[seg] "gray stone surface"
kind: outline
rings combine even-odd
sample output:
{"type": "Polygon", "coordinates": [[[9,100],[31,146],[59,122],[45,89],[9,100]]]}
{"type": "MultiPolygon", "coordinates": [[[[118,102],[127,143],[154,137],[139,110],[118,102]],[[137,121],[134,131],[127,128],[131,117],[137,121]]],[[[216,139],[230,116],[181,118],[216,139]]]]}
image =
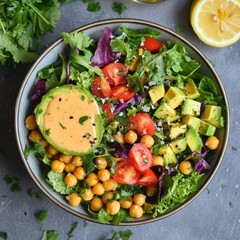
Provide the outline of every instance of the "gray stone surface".
{"type": "MultiPolygon", "coordinates": [[[[195,240],[225,240],[229,239],[234,240],[240,239],[240,209],[239,205],[240,193],[240,144],[239,137],[240,111],[239,84],[240,41],[231,46],[219,49],[208,46],[201,42],[193,32],[189,22],[189,13],[191,1],[185,0],[168,0],[158,4],[141,5],[128,0],[122,1],[127,6],[127,10],[123,13],[121,17],[143,19],[155,22],[174,30],[178,25],[185,26],[185,30],[180,34],[198,47],[214,65],[224,85],[229,100],[231,125],[229,143],[222,163],[216,175],[205,191],[195,200],[179,212],[167,218],[150,224],[130,227],[123,227],[107,226],[84,221],[70,214],[53,203],[44,195],[40,201],[35,196],[30,197],[27,191],[32,188],[36,191],[40,191],[33,182],[24,167],[16,145],[14,129],[14,106],[18,90],[25,75],[30,66],[17,66],[16,70],[0,68],[0,195],[0,232],[7,232],[9,240],[33,240],[41,238],[41,225],[34,215],[37,211],[48,210],[48,216],[44,226],[47,230],[54,229],[59,232],[59,239],[65,240],[73,222],[78,222],[73,239],[102,240],[111,237],[112,231],[121,231],[129,229],[133,232],[131,239],[144,240],[148,239],[155,240],[159,239],[174,240],[190,239],[195,240]],[[11,185],[6,183],[3,178],[7,176],[18,178],[13,182],[18,182],[22,190],[14,193],[10,189],[11,185]]],[[[113,1],[107,0],[99,0],[102,7],[101,12],[95,14],[87,11],[85,5],[80,0],[62,6],[62,16],[53,33],[46,34],[42,39],[40,53],[44,47],[60,37],[60,32],[72,30],[87,23],[108,18],[117,18],[118,16],[111,8],[113,1]]]]}

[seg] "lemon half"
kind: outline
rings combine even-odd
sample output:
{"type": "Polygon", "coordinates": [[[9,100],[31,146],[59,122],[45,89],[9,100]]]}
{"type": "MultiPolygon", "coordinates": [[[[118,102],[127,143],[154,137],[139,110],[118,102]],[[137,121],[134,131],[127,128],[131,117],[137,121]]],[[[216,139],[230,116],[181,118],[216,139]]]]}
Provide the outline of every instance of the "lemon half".
{"type": "Polygon", "coordinates": [[[240,0],[194,0],[191,6],[190,15],[191,24],[194,31],[203,42],[209,45],[216,47],[224,47],[234,43],[240,39],[240,0]]]}

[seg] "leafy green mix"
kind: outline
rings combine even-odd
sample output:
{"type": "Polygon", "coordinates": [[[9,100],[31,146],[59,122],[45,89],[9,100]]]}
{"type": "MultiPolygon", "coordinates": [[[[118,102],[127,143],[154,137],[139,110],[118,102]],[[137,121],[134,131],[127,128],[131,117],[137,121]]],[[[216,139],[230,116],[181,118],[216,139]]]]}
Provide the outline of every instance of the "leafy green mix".
{"type": "MultiPolygon", "coordinates": [[[[144,51],[144,57],[140,61],[135,72],[128,75],[129,84],[136,92],[140,93],[145,91],[140,82],[143,75],[150,79],[149,84],[156,85],[163,81],[173,84],[178,87],[182,87],[190,75],[197,83],[201,95],[198,100],[203,103],[220,104],[222,98],[217,96],[217,89],[210,78],[197,72],[200,66],[198,62],[190,58],[185,48],[179,42],[167,42],[158,53],[154,54],[144,51]]],[[[38,77],[45,80],[46,85],[48,89],[65,84],[67,78],[76,84],[89,90],[94,77],[102,74],[101,69],[90,64],[96,44],[96,42],[83,32],[62,33],[64,40],[69,46],[70,50],[69,55],[61,55],[58,61],[43,69],[38,72],[38,77]],[[66,69],[71,65],[71,71],[67,74],[66,69]]],[[[174,177],[165,176],[164,183],[164,193],[161,198],[161,201],[157,204],[146,205],[145,211],[155,217],[173,209],[188,199],[192,194],[198,190],[201,184],[203,174],[197,172],[193,172],[187,176],[177,171],[174,177]]],[[[120,130],[124,130],[125,122],[128,116],[144,109],[152,109],[152,102],[145,97],[140,104],[128,107],[121,117],[117,115],[114,120],[106,126],[106,133],[103,138],[102,142],[95,152],[83,157],[85,170],[87,174],[97,169],[92,160],[98,156],[105,156],[113,165],[111,171],[114,171],[114,162],[108,148],[106,143],[110,141],[113,134],[120,130]]],[[[162,34],[152,29],[135,30],[122,27],[121,29],[123,34],[117,36],[111,40],[111,47],[114,52],[119,52],[125,56],[125,64],[129,66],[135,55],[142,41],[145,36],[158,37],[162,34]]],[[[26,148],[26,155],[28,156],[33,153],[43,162],[48,169],[47,178],[47,182],[51,185],[55,191],[63,195],[67,195],[75,191],[80,192],[88,187],[86,183],[82,180],[76,187],[67,187],[64,182],[65,173],[59,174],[49,169],[50,161],[47,157],[45,150],[38,141],[34,145],[26,148]]],[[[98,218],[102,223],[111,222],[117,226],[123,220],[130,219],[127,211],[123,209],[116,215],[109,215],[103,207],[98,213],[90,211],[88,203],[87,202],[85,208],[93,218],[98,218]]],[[[115,196],[116,199],[123,199],[136,193],[141,191],[141,187],[134,185],[121,185],[115,196]]],[[[157,130],[154,136],[156,144],[152,152],[158,152],[159,148],[164,144],[165,137],[161,130],[157,130]]]]}

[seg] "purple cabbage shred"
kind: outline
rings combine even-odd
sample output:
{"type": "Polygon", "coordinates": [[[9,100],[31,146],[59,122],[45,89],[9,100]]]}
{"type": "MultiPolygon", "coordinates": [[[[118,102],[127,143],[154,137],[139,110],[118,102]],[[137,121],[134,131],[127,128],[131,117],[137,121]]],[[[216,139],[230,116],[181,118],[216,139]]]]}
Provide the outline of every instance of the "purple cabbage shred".
{"type": "Polygon", "coordinates": [[[142,98],[139,94],[135,94],[134,97],[133,97],[129,100],[125,102],[118,104],[115,108],[114,112],[117,114],[118,114],[128,107],[128,105],[135,105],[140,103],[142,98]]]}
{"type": "Polygon", "coordinates": [[[114,62],[117,57],[120,57],[118,53],[113,52],[110,44],[111,38],[113,35],[111,31],[108,27],[105,27],[103,34],[100,38],[98,44],[97,43],[97,48],[92,59],[91,58],[91,63],[93,66],[101,68],[113,62],[114,62]]]}
{"type": "Polygon", "coordinates": [[[195,172],[199,172],[200,174],[203,170],[208,169],[210,169],[210,165],[208,163],[205,159],[206,156],[209,151],[209,150],[204,144],[203,147],[204,145],[203,152],[204,153],[194,152],[191,154],[193,155],[191,156],[196,157],[194,169],[195,172]]]}
{"type": "Polygon", "coordinates": [[[107,142],[107,146],[115,150],[110,151],[110,154],[114,157],[118,157],[128,160],[128,156],[129,146],[127,145],[122,145],[116,141],[112,142],[107,142]]]}
{"type": "Polygon", "coordinates": [[[67,64],[66,67],[66,76],[67,74],[66,79],[66,84],[70,84],[70,64],[67,64]]]}
{"type": "Polygon", "coordinates": [[[37,83],[36,88],[35,86],[33,97],[32,95],[32,100],[39,101],[37,102],[41,101],[42,96],[48,91],[47,86],[46,88],[45,81],[43,80],[38,80],[37,83]]]}

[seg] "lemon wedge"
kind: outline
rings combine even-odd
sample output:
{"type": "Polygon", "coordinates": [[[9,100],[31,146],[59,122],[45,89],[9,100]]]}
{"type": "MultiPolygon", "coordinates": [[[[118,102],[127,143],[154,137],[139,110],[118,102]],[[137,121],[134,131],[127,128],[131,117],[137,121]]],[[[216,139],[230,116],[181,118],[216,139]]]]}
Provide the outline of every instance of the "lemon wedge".
{"type": "Polygon", "coordinates": [[[205,43],[211,46],[218,47],[224,47],[234,43],[240,39],[240,0],[194,0],[191,6],[190,15],[191,24],[194,31],[201,40],[205,43]]]}

